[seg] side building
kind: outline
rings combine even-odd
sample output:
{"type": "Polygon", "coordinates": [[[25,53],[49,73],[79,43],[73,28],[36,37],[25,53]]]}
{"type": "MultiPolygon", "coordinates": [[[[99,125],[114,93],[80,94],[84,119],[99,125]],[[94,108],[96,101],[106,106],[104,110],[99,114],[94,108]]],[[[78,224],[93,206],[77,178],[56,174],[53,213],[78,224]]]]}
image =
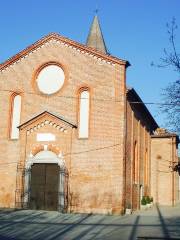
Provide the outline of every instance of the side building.
{"type": "Polygon", "coordinates": [[[167,132],[166,130],[160,128],[136,92],[133,88],[127,88],[127,119],[126,142],[126,161],[125,170],[126,178],[125,189],[126,207],[132,208],[132,210],[136,210],[140,208],[142,196],[148,196],[153,197],[155,203],[172,206],[179,202],[178,184],[179,180],[178,173],[174,172],[173,168],[178,162],[178,147],[179,139],[176,134],[167,132]]]}

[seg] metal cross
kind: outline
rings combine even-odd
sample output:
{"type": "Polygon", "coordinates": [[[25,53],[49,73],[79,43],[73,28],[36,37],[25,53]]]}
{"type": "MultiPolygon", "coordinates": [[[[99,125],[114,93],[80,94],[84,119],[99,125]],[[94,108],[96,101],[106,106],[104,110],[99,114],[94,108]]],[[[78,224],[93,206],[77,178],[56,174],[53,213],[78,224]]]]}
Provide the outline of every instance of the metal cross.
{"type": "Polygon", "coordinates": [[[97,15],[99,11],[98,4],[96,5],[95,14],[97,15]]]}

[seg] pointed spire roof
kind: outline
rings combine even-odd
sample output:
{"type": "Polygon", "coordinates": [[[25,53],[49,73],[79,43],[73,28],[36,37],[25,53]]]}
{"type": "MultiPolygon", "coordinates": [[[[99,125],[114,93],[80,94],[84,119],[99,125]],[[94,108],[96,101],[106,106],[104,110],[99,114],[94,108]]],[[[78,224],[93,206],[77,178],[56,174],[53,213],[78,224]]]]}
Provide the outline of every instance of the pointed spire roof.
{"type": "Polygon", "coordinates": [[[99,22],[98,17],[96,14],[95,16],[92,23],[88,36],[86,43],[87,46],[94,48],[97,50],[102,52],[103,53],[107,54],[107,50],[103,36],[99,22]]]}

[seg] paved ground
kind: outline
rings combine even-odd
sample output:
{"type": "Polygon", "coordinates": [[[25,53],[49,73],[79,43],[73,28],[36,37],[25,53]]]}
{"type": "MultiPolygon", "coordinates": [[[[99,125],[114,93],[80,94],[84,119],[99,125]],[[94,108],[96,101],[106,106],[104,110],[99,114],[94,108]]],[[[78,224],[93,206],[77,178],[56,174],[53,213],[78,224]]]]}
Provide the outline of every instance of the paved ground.
{"type": "Polygon", "coordinates": [[[155,207],[151,210],[141,211],[129,216],[118,216],[75,214],[61,214],[57,212],[38,211],[26,210],[12,211],[14,210],[0,210],[0,239],[5,240],[21,239],[28,240],[32,239],[34,240],[38,239],[49,240],[54,239],[71,240],[88,240],[92,239],[113,240],[120,239],[124,240],[143,239],[180,239],[180,206],[178,206],[173,208],[155,207]]]}

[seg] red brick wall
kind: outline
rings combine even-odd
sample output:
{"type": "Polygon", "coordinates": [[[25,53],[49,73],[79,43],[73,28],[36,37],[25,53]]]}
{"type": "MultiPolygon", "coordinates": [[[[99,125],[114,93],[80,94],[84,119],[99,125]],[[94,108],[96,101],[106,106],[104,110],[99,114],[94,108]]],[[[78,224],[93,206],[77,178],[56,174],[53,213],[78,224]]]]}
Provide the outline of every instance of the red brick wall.
{"type": "Polygon", "coordinates": [[[172,171],[172,166],[176,164],[177,164],[178,160],[176,146],[176,137],[170,136],[165,137],[158,136],[154,136],[151,140],[151,163],[152,161],[151,168],[151,192],[155,202],[156,202],[162,205],[174,205],[179,201],[178,190],[178,179],[179,181],[178,173],[172,171]]]}
{"type": "Polygon", "coordinates": [[[114,212],[118,213],[122,212],[123,196],[124,143],[125,121],[125,66],[107,62],[103,59],[97,59],[96,56],[86,54],[77,50],[61,44],[59,42],[51,41],[11,66],[0,73],[0,88],[1,116],[0,127],[1,131],[0,138],[0,164],[5,164],[1,165],[0,184],[0,207],[15,207],[16,175],[16,168],[19,161],[23,162],[36,144],[35,133],[25,138],[25,130],[21,132],[20,140],[14,141],[8,139],[10,97],[13,92],[17,91],[22,93],[22,105],[21,124],[46,110],[56,114],[62,116],[74,124],[78,123],[77,115],[78,105],[77,92],[80,87],[89,87],[91,92],[90,127],[89,140],[81,140],[77,138],[77,130],[73,129],[71,149],[69,149],[70,143],[70,137],[69,133],[65,136],[59,135],[57,144],[65,153],[71,151],[71,164],[68,156],[65,160],[69,173],[70,171],[69,185],[71,200],[70,210],[78,212],[114,212]],[[66,76],[65,84],[62,90],[52,97],[47,97],[42,95],[38,95],[36,90],[33,86],[33,77],[35,72],[39,66],[49,61],[53,61],[61,64],[65,68],[66,76]],[[7,165],[7,164],[15,162],[16,163],[7,165]]]}
{"type": "MultiPolygon", "coordinates": [[[[134,107],[133,109],[130,104],[128,100],[127,105],[127,130],[126,153],[126,205],[130,204],[134,210],[138,209],[140,206],[140,187],[142,184],[143,190],[143,195],[150,195],[150,186],[149,181],[147,184],[144,182],[145,152],[147,148],[147,154],[149,166],[150,166],[150,132],[147,130],[149,126],[148,127],[148,122],[145,122],[143,118],[143,113],[140,115],[138,110],[134,107]],[[138,181],[134,183],[133,171],[134,173],[134,147],[136,141],[137,143],[137,149],[138,153],[137,155],[138,171],[137,173],[138,177],[138,181]]],[[[150,172],[148,169],[148,179],[150,179],[150,172]]]]}

